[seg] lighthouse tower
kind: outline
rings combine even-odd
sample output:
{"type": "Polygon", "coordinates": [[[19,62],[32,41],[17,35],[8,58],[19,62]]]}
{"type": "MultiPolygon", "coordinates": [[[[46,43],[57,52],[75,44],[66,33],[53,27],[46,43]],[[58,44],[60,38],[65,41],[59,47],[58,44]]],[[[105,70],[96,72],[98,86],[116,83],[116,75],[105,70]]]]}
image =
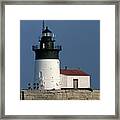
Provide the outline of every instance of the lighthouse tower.
{"type": "Polygon", "coordinates": [[[50,31],[48,27],[44,27],[44,20],[43,23],[42,35],[39,41],[39,45],[35,46],[32,46],[32,49],[35,53],[35,66],[34,77],[35,81],[39,81],[40,85],[40,89],[48,89],[46,90],[55,89],[59,89],[61,88],[60,75],[60,68],[59,53],[61,50],[61,46],[56,46],[55,43],[54,37],[52,32],[50,31]]]}

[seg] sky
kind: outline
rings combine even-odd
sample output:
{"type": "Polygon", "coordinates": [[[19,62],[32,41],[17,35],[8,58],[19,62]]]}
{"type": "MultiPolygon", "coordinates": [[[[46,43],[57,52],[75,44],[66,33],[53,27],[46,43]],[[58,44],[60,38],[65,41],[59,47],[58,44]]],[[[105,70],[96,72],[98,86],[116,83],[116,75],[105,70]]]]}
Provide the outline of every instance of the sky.
{"type": "MultiPolygon", "coordinates": [[[[62,46],[62,51],[60,51],[60,67],[63,68],[66,66],[71,69],[77,68],[78,69],[82,70],[87,73],[90,74],[91,78],[91,88],[94,89],[100,89],[100,21],[98,20],[45,20],[45,26],[49,26],[48,27],[55,35],[56,44],[62,46]]],[[[37,45],[39,40],[39,37],[41,37],[42,25],[42,20],[21,20],[20,23],[20,88],[23,89],[27,88],[27,84],[30,82],[34,82],[34,67],[35,55],[33,51],[32,50],[32,45],[37,45]]]]}

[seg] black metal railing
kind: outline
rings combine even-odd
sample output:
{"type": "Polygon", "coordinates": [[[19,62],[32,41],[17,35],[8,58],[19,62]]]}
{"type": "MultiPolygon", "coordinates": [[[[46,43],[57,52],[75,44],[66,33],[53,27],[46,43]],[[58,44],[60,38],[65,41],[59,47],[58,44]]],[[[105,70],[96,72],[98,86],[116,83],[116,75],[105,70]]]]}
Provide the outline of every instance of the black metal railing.
{"type": "Polygon", "coordinates": [[[62,50],[62,46],[61,45],[57,45],[56,44],[55,49],[62,50]]]}
{"type": "Polygon", "coordinates": [[[32,48],[33,51],[37,50],[35,49],[40,49],[39,45],[33,45],[32,48]]]}

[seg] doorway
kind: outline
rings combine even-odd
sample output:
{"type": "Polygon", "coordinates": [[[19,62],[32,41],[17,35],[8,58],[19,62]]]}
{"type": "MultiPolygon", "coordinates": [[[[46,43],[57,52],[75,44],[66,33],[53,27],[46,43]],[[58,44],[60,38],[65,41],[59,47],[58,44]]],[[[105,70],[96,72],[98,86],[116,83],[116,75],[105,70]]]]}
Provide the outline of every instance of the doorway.
{"type": "Polygon", "coordinates": [[[74,89],[78,89],[78,79],[73,79],[73,87],[74,89]]]}

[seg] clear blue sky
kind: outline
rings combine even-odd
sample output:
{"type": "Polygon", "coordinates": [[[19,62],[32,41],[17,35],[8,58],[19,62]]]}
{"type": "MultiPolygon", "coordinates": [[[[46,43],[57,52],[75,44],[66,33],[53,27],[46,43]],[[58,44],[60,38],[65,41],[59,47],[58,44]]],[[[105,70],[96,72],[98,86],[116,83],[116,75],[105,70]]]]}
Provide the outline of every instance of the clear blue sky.
{"type": "MultiPolygon", "coordinates": [[[[45,20],[45,25],[49,27],[50,30],[54,33],[56,37],[55,38],[56,42],[58,45],[62,45],[62,50],[60,53],[60,55],[61,67],[64,68],[64,66],[68,66],[68,68],[79,68],[84,71],[91,75],[91,87],[95,89],[99,89],[100,87],[100,21],[98,20],[45,20]]],[[[38,44],[39,36],[41,36],[42,22],[41,20],[21,20],[20,23],[20,81],[21,89],[23,88],[27,88],[27,83],[30,82],[34,81],[34,53],[32,50],[32,45],[38,44]]]]}

